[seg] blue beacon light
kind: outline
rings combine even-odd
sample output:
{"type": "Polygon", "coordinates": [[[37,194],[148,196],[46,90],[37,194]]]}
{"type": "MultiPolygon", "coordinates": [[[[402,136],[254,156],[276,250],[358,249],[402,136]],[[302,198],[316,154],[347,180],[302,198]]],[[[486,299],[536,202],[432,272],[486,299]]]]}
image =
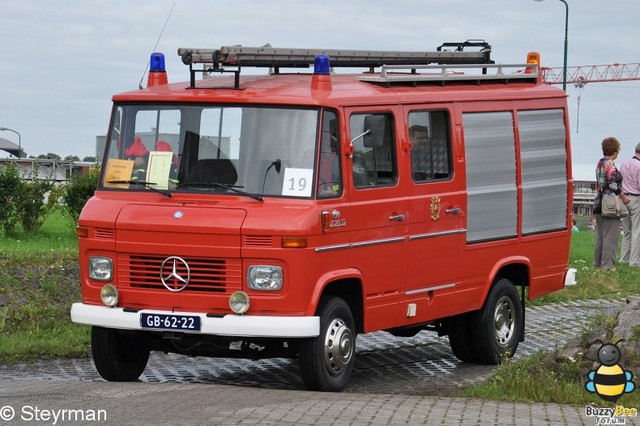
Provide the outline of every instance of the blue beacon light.
{"type": "Polygon", "coordinates": [[[165,63],[165,58],[163,54],[158,52],[156,52],[151,54],[150,63],[150,72],[166,72],[165,63]]]}
{"type": "Polygon", "coordinates": [[[320,54],[315,56],[314,61],[314,75],[330,75],[330,59],[328,55],[320,54]]]}
{"type": "Polygon", "coordinates": [[[168,80],[165,65],[165,56],[160,52],[153,52],[150,57],[149,70],[147,82],[147,87],[158,86],[164,85],[168,84],[168,80]]]}

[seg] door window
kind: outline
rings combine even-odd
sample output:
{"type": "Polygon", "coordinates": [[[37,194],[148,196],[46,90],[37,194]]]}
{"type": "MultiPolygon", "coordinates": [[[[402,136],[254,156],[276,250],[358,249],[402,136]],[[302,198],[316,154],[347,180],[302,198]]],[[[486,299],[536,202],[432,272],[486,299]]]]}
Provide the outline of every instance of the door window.
{"type": "Polygon", "coordinates": [[[355,187],[359,189],[394,185],[397,181],[397,167],[395,151],[395,144],[393,126],[393,117],[389,114],[378,114],[355,114],[350,117],[350,133],[353,149],[353,178],[355,187]]]}
{"type": "Polygon", "coordinates": [[[419,111],[410,113],[408,119],[408,129],[409,137],[412,143],[411,155],[412,169],[412,175],[414,182],[423,182],[438,179],[446,179],[451,177],[451,142],[449,133],[448,117],[446,111],[419,111]]]}

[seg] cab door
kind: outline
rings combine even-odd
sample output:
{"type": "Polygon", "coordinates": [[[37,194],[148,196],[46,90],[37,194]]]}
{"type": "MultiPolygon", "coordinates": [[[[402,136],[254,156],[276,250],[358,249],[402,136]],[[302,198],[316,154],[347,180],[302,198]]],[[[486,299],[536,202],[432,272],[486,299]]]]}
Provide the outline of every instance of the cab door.
{"type": "Polygon", "coordinates": [[[408,308],[406,318],[407,323],[425,321],[449,315],[457,310],[462,303],[461,283],[465,268],[466,237],[465,228],[466,202],[464,160],[462,156],[457,157],[454,144],[455,136],[451,122],[451,111],[445,107],[431,106],[427,109],[423,106],[405,109],[406,125],[405,131],[411,143],[410,164],[404,168],[410,175],[411,182],[408,188],[407,257],[405,298],[408,304],[415,305],[415,314],[408,308]]]}
{"type": "Polygon", "coordinates": [[[362,273],[365,310],[365,331],[395,326],[404,283],[403,272],[405,241],[405,227],[407,216],[407,205],[406,194],[400,181],[398,167],[397,127],[395,118],[392,110],[353,109],[348,111],[349,136],[352,148],[351,168],[350,209],[351,253],[354,266],[362,273]]]}

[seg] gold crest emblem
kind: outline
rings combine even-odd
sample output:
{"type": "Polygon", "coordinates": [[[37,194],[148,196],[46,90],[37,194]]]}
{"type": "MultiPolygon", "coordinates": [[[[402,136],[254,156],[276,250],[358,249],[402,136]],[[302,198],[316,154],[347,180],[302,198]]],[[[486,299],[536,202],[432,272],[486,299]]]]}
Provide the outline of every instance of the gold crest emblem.
{"type": "Polygon", "coordinates": [[[431,199],[430,212],[431,219],[435,221],[439,219],[440,215],[441,208],[440,203],[440,197],[432,197],[431,199]]]}

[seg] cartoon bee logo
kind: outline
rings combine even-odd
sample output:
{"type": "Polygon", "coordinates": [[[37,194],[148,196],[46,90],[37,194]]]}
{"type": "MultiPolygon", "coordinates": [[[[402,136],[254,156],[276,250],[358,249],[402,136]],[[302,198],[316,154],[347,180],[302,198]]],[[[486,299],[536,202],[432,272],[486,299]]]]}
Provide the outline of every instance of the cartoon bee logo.
{"type": "Polygon", "coordinates": [[[595,393],[603,400],[616,403],[623,393],[630,393],[635,389],[635,385],[632,380],[633,375],[630,371],[626,371],[618,364],[621,358],[621,352],[616,344],[609,343],[602,344],[598,350],[598,359],[601,364],[597,369],[589,372],[588,375],[589,380],[585,386],[588,392],[595,393]]]}

